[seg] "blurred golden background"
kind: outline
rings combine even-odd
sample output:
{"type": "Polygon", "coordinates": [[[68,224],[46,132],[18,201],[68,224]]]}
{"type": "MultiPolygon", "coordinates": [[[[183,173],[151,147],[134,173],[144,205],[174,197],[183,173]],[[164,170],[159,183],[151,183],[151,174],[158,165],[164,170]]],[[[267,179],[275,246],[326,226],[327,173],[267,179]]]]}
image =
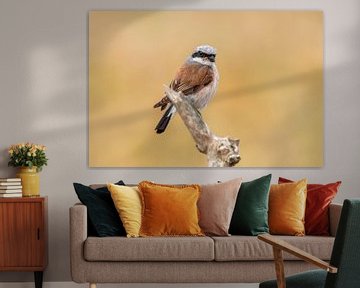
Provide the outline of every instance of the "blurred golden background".
{"type": "Polygon", "coordinates": [[[163,96],[163,84],[169,84],[179,67],[198,45],[207,44],[216,47],[218,52],[216,61],[220,76],[219,88],[212,101],[202,112],[203,118],[217,136],[229,136],[240,139],[240,154],[242,158],[237,167],[318,167],[323,165],[323,16],[321,11],[94,11],[89,13],[89,167],[207,167],[206,156],[199,153],[188,131],[178,115],[172,119],[165,133],[159,135],[153,130],[163,113],[151,107],[163,96]]]}

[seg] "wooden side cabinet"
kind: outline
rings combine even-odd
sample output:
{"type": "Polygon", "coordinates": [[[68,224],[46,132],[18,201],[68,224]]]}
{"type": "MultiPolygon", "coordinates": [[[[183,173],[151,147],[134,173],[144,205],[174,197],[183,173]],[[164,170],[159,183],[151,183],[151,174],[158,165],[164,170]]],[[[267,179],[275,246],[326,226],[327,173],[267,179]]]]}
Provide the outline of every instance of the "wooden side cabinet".
{"type": "Polygon", "coordinates": [[[35,283],[35,288],[41,288],[43,280],[43,272],[47,265],[47,197],[31,197],[27,198],[0,198],[0,271],[34,271],[35,283]]]}

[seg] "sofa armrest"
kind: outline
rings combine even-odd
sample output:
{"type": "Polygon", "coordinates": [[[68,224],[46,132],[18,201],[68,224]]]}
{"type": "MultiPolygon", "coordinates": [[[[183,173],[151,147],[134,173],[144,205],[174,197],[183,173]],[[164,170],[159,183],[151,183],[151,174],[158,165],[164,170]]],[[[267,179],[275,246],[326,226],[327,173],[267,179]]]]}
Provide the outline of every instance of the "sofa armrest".
{"type": "Polygon", "coordinates": [[[336,236],[338,225],[340,218],[342,208],[342,204],[331,203],[329,207],[329,212],[330,230],[330,235],[334,237],[336,236]]]}
{"type": "Polygon", "coordinates": [[[70,229],[70,261],[71,275],[74,282],[81,283],[86,282],[86,266],[85,260],[83,254],[83,246],[84,242],[87,238],[87,206],[80,204],[75,204],[74,206],[70,207],[69,211],[70,229]]]}

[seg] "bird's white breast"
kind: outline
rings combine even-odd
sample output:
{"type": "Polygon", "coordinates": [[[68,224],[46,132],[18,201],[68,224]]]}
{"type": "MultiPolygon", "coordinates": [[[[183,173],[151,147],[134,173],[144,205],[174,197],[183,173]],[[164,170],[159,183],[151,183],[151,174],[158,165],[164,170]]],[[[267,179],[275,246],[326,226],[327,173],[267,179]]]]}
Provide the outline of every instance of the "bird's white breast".
{"type": "Polygon", "coordinates": [[[211,100],[216,92],[219,80],[219,74],[216,66],[215,63],[212,63],[213,79],[213,81],[205,87],[196,93],[189,95],[194,107],[199,110],[205,108],[211,100]]]}

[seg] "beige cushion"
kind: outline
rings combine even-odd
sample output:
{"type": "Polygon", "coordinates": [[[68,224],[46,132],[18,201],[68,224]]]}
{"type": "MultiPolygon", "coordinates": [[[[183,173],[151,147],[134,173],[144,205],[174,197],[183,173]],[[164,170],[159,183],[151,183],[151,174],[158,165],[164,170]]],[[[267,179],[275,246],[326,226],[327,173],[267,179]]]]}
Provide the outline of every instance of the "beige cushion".
{"type": "MultiPolygon", "coordinates": [[[[215,261],[235,261],[258,260],[273,260],[273,255],[272,246],[260,240],[253,236],[233,236],[229,237],[213,237],[215,244],[215,261]]],[[[327,261],[331,258],[331,253],[334,240],[334,237],[308,236],[299,237],[293,236],[275,236],[323,260],[327,261]]],[[[283,256],[285,260],[297,260],[299,259],[285,252],[283,256]]]]}
{"type": "Polygon", "coordinates": [[[242,180],[242,178],[237,178],[226,182],[215,184],[201,185],[201,191],[199,200],[197,205],[199,210],[200,216],[199,224],[204,233],[208,235],[229,236],[228,232],[237,197],[242,180]]]}
{"type": "Polygon", "coordinates": [[[208,237],[162,237],[140,238],[110,237],[90,237],[85,241],[84,248],[84,258],[89,261],[214,261],[214,243],[212,239],[208,237]]]}

